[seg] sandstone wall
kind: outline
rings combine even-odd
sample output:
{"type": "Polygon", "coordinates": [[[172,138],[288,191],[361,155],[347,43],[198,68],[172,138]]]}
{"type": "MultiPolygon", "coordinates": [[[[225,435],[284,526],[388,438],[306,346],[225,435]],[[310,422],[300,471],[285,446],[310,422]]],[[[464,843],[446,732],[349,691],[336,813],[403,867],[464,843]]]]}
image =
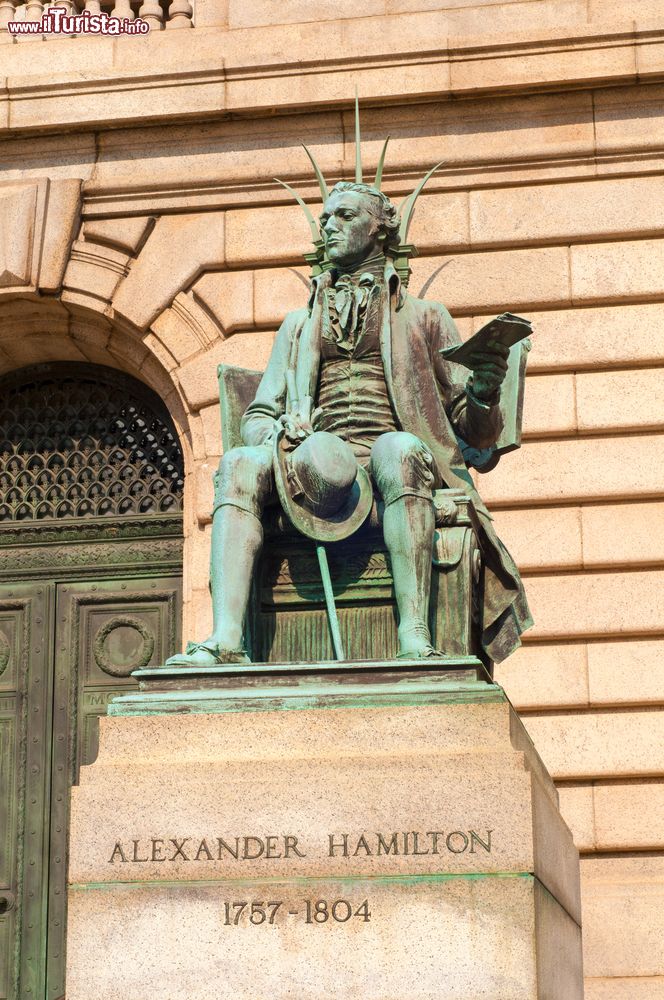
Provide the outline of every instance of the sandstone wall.
{"type": "Polygon", "coordinates": [[[361,19],[343,2],[316,5],[322,26],[310,22],[311,4],[231,1],[223,10],[200,1],[196,29],[140,39],[67,39],[0,46],[0,217],[10,232],[0,280],[0,371],[41,360],[85,359],[124,368],[150,383],[166,399],[182,436],[187,460],[186,635],[201,636],[208,626],[207,568],[211,474],[221,453],[215,367],[222,360],[262,368],[283,313],[305,301],[307,223],[271,178],[281,176],[315,202],[315,187],[299,140],[307,141],[330,180],[351,176],[354,159],[350,98],[357,83],[364,106],[365,164],[370,172],[388,131],[392,137],[383,187],[398,200],[436,160],[445,162],[419,203],[411,236],[421,249],[410,287],[448,304],[464,336],[503,308],[518,311],[536,323],[527,384],[524,445],[478,484],[524,574],[536,622],[522,650],[497,671],[560,789],[562,807],[583,856],[585,958],[588,1000],[654,1000],[664,994],[664,624],[661,599],[664,558],[664,179],[664,17],[659,0],[528,0],[491,5],[413,0],[368,0],[361,19]]]}

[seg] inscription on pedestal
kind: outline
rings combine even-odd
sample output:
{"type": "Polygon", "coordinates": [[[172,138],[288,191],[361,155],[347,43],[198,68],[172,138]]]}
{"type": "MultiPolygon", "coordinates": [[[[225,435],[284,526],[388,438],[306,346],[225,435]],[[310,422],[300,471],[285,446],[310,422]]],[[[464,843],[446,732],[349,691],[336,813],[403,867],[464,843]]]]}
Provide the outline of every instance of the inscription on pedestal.
{"type": "Polygon", "coordinates": [[[242,901],[224,902],[224,916],[223,925],[228,926],[240,926],[247,924],[258,926],[265,923],[272,926],[291,917],[298,917],[307,924],[323,924],[329,921],[336,923],[345,923],[355,917],[367,924],[371,918],[368,898],[359,903],[344,898],[332,899],[301,899],[299,909],[292,909],[293,903],[283,899],[266,901],[242,901]]]}
{"type": "Polygon", "coordinates": [[[471,829],[446,831],[414,831],[382,833],[329,833],[324,843],[312,845],[307,850],[302,837],[294,835],[251,835],[228,837],[164,837],[116,841],[109,856],[109,864],[129,863],[209,861],[247,861],[315,857],[342,857],[347,858],[391,856],[422,856],[449,853],[456,855],[481,851],[491,854],[493,830],[486,830],[481,833],[471,829]]]}

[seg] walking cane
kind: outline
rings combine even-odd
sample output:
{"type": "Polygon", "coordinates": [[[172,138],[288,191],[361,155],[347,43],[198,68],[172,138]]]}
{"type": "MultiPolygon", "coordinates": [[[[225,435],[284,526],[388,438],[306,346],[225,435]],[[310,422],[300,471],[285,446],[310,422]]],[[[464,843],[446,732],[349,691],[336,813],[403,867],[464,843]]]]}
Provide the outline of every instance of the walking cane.
{"type": "MultiPolygon", "coordinates": [[[[335,656],[337,660],[346,660],[342,642],[337,611],[335,603],[326,549],[323,543],[316,542],[316,551],[324,593],[328,622],[335,656]]],[[[294,374],[289,368],[286,372],[287,398],[287,404],[289,412],[296,413],[299,403],[294,374]]]]}

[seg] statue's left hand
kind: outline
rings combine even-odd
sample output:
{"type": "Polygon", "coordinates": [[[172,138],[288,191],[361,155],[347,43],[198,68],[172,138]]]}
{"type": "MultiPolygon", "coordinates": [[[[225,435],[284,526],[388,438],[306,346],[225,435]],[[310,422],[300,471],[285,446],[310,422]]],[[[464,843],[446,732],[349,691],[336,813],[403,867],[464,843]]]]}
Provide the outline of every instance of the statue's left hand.
{"type": "Polygon", "coordinates": [[[498,341],[489,340],[482,351],[478,351],[472,356],[473,370],[471,386],[473,394],[481,399],[489,399],[501,385],[506,375],[508,368],[507,360],[510,348],[498,341]]]}

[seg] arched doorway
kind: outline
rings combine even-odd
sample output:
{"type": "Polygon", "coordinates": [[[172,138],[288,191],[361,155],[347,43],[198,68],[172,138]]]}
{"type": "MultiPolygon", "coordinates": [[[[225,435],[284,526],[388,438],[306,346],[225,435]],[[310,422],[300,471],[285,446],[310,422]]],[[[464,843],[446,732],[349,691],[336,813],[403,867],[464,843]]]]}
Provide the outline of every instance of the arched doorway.
{"type": "Polygon", "coordinates": [[[30,997],[57,1000],[64,996],[64,959],[69,793],[81,766],[95,759],[99,718],[112,697],[135,686],[130,672],[138,666],[160,663],[178,647],[181,598],[183,457],[169,414],[159,397],[136,379],[102,366],[54,363],[26,368],[0,379],[0,1000],[30,997]]]}

